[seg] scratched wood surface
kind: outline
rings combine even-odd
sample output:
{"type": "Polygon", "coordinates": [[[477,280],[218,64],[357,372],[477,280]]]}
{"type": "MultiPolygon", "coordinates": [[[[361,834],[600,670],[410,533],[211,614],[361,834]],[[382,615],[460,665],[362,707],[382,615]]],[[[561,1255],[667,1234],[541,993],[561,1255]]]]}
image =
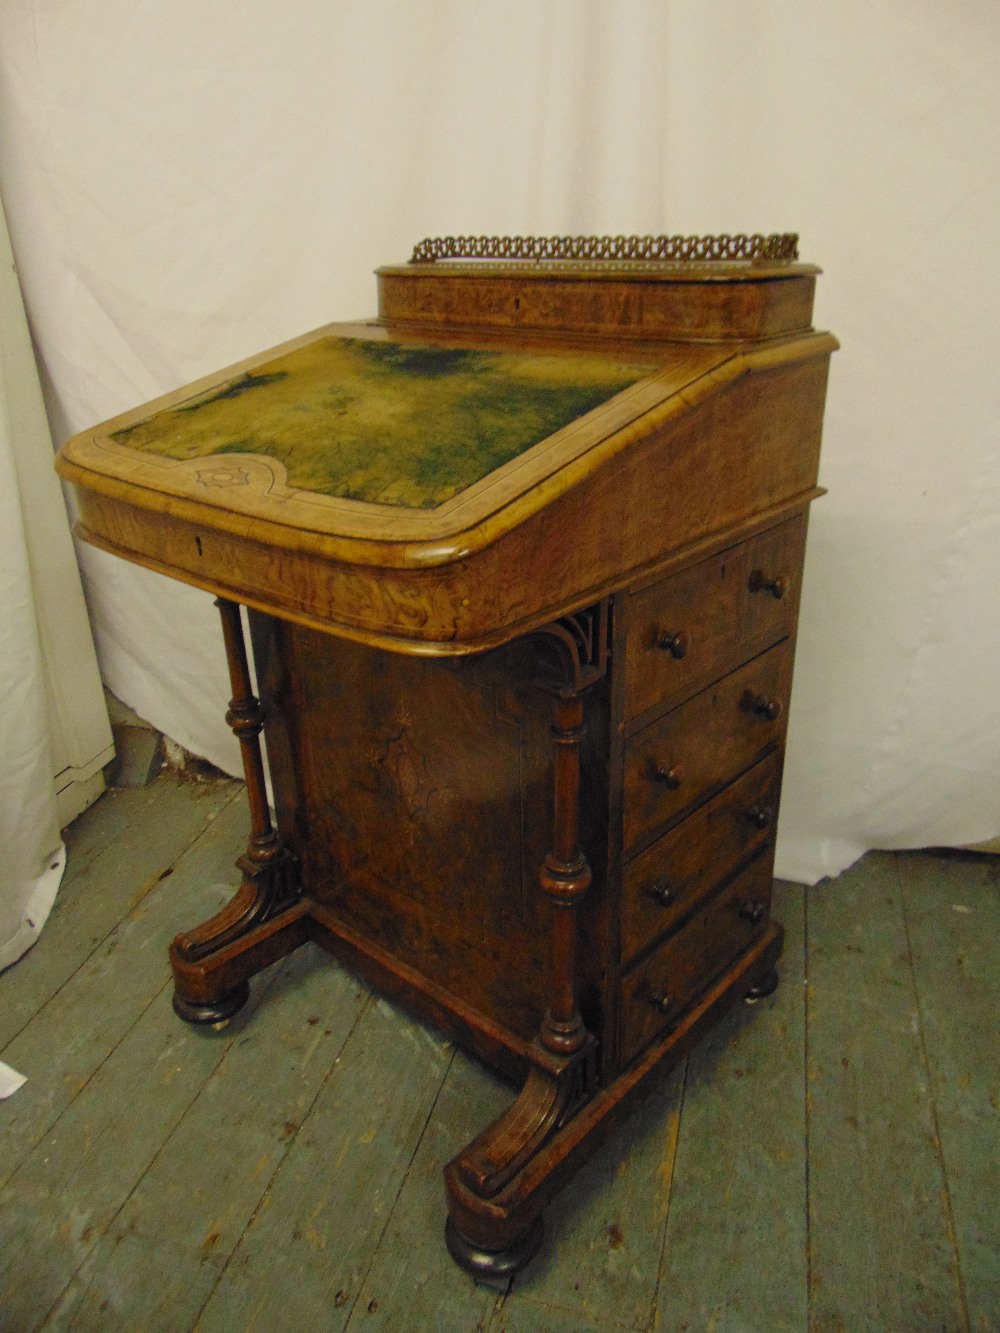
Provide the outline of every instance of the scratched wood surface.
{"type": "Polygon", "coordinates": [[[729,1017],[655,1092],[547,1211],[548,1246],[507,1292],[477,1287],[445,1255],[441,1165],[514,1095],[505,1085],[310,948],[256,979],[249,1008],[222,1032],[191,1032],[172,1015],[165,948],[176,929],[228,897],[247,829],[239,785],[221,780],[192,787],[165,774],[144,791],[109,793],[69,830],[69,871],[53,917],[32,953],[0,977],[0,1057],[30,1076],[25,1088],[0,1106],[0,1330],[40,1330],[386,1330],[470,1333],[600,1333],[604,1330],[845,1330],[990,1332],[1000,1327],[1000,1051],[1000,872],[994,859],[913,853],[870,855],[838,880],[810,890],[778,885],[775,906],[789,933],[778,993],[729,1017]]]}

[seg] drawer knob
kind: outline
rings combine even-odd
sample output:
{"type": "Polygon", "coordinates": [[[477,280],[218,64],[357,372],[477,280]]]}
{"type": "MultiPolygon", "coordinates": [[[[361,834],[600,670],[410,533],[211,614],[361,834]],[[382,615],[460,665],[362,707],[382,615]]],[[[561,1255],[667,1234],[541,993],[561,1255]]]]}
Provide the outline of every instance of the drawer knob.
{"type": "Polygon", "coordinates": [[[661,879],[653,882],[648,888],[649,895],[656,903],[665,908],[671,906],[675,901],[677,896],[676,889],[669,883],[661,879]]]}
{"type": "Polygon", "coordinates": [[[767,903],[759,900],[745,902],[740,909],[739,915],[742,919],[755,926],[759,924],[765,917],[767,910],[767,903]]]}
{"type": "Polygon", "coordinates": [[[682,784],[685,774],[683,766],[679,764],[655,764],[653,777],[657,782],[661,783],[670,789],[676,789],[682,784]]]}
{"type": "Polygon", "coordinates": [[[762,830],[769,828],[774,820],[774,811],[773,807],[762,802],[757,802],[748,809],[745,816],[755,828],[762,830]]]}
{"type": "Polygon", "coordinates": [[[659,1014],[664,1015],[668,1014],[674,1006],[675,1001],[673,995],[660,990],[654,990],[647,997],[648,1002],[659,1014]]]}
{"type": "Polygon", "coordinates": [[[770,698],[762,694],[754,694],[748,692],[743,701],[746,708],[755,715],[766,721],[773,721],[778,719],[783,711],[783,705],[781,700],[774,697],[770,698]]]}
{"type": "Polygon", "coordinates": [[[683,659],[686,655],[690,646],[690,639],[688,634],[682,630],[674,632],[665,630],[658,636],[657,645],[661,650],[669,652],[674,659],[683,659]]]}
{"type": "Polygon", "coordinates": [[[749,583],[750,592],[767,592],[778,601],[786,596],[789,589],[789,580],[783,574],[770,578],[761,570],[754,570],[750,576],[749,583]]]}

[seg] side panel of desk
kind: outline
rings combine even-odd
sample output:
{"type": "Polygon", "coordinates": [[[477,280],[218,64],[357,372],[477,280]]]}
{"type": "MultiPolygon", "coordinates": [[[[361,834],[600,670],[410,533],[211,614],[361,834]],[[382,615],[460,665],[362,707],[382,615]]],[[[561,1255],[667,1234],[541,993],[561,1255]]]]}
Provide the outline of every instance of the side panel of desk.
{"type": "MultiPolygon", "coordinates": [[[[438,1014],[438,991],[478,1017],[483,1032],[497,1028],[516,1042],[529,1043],[539,1031],[544,1002],[551,909],[538,890],[538,871],[552,840],[550,705],[547,696],[532,683],[537,667],[536,650],[524,640],[468,659],[426,659],[388,653],[253,613],[251,620],[259,683],[268,712],[265,732],[281,835],[299,858],[304,889],[319,917],[393,960],[402,993],[414,1007],[438,1014]]],[[[588,1027],[603,1030],[607,971],[608,687],[602,682],[587,697],[582,839],[595,878],[581,910],[581,1002],[588,1027]]]]}

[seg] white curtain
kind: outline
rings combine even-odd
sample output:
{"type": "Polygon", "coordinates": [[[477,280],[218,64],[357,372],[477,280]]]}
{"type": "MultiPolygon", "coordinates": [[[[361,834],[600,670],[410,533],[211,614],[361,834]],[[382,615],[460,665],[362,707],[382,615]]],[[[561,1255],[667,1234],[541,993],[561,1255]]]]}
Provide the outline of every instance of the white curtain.
{"type": "MultiPolygon", "coordinates": [[[[78,429],[323,322],[374,312],[373,267],[407,258],[414,241],[433,234],[800,230],[804,257],[822,264],[816,324],[836,330],[844,346],[834,361],[821,478],[831,492],[813,510],[778,858],[779,873],[810,881],[843,868],[867,848],[966,843],[1000,834],[1000,619],[996,604],[1000,531],[996,220],[1000,212],[1000,9],[993,0],[917,5],[892,0],[444,0],[250,0],[175,0],[169,7],[128,0],[8,0],[0,9],[0,172],[20,268],[60,433],[78,429]]],[[[222,717],[227,693],[214,614],[206,597],[89,551],[83,555],[105,676],[115,691],[172,736],[227,767],[237,764],[222,717]]]]}
{"type": "MultiPolygon", "coordinates": [[[[2,209],[0,209],[0,849],[0,970],[14,962],[34,942],[49,913],[63,873],[66,854],[60,837],[39,626],[36,613],[29,542],[24,505],[33,488],[23,482],[24,449],[42,448],[50,458],[51,451],[2,209]]],[[[56,487],[57,517],[65,527],[65,513],[56,487]]]]}

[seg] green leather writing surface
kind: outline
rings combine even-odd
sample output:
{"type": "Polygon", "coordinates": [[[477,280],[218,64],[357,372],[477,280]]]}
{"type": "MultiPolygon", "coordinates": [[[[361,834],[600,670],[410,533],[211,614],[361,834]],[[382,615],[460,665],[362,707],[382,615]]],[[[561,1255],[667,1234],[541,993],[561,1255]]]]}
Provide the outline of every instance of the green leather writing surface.
{"type": "Polygon", "coordinates": [[[263,454],[282,462],[291,486],[332,496],[413,508],[438,506],[651,372],[651,366],[624,363],[596,355],[495,351],[329,336],[269,362],[219,388],[158,413],[113,437],[131,448],[181,460],[228,454],[263,454]]]}

